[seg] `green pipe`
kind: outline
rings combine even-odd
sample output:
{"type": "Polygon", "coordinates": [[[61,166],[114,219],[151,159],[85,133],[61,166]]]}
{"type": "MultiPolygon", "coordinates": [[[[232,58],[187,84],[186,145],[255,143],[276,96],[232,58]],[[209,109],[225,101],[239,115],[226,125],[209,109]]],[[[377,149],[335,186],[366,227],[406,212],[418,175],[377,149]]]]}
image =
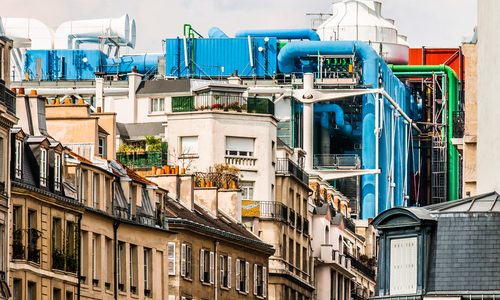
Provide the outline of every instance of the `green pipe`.
{"type": "Polygon", "coordinates": [[[394,72],[394,76],[395,75],[398,77],[408,78],[411,77],[416,77],[420,78],[429,76],[429,77],[435,74],[438,75],[443,75],[446,73],[444,72],[394,72]]]}
{"type": "Polygon", "coordinates": [[[415,77],[428,76],[426,75],[419,76],[418,74],[424,72],[445,72],[448,78],[448,88],[447,123],[448,127],[447,138],[448,160],[448,200],[456,200],[459,196],[459,174],[458,151],[452,144],[453,130],[453,113],[458,110],[458,79],[456,74],[453,69],[445,65],[388,65],[395,72],[413,72],[415,77]]]}

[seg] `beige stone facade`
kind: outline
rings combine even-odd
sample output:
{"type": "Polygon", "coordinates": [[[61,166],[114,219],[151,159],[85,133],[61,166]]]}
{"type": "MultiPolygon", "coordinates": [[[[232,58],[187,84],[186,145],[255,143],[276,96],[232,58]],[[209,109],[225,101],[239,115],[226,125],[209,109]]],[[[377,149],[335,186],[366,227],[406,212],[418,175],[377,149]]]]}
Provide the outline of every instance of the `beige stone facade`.
{"type": "Polygon", "coordinates": [[[476,168],[477,123],[477,45],[472,43],[462,45],[462,52],[465,57],[466,62],[465,67],[465,122],[465,130],[463,140],[463,197],[477,195],[476,168]]]}

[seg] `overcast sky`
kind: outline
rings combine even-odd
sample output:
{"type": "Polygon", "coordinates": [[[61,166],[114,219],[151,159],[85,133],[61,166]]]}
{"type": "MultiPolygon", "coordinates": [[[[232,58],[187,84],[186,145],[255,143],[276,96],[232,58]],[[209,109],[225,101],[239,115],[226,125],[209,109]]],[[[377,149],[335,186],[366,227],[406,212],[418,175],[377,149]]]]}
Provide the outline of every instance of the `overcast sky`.
{"type": "MultiPolygon", "coordinates": [[[[1,0],[3,5],[0,15],[4,17],[30,17],[39,19],[54,29],[65,20],[111,17],[118,17],[126,13],[136,20],[138,37],[135,52],[159,52],[161,48],[161,40],[167,37],[181,36],[183,23],[191,23],[196,30],[205,35],[210,27],[218,26],[231,36],[240,29],[261,28],[288,28],[311,27],[311,20],[305,13],[330,12],[331,0],[1,0]]],[[[465,37],[470,37],[477,22],[476,0],[383,0],[382,13],[384,17],[395,19],[399,32],[408,36],[411,47],[457,47],[465,37]]]]}

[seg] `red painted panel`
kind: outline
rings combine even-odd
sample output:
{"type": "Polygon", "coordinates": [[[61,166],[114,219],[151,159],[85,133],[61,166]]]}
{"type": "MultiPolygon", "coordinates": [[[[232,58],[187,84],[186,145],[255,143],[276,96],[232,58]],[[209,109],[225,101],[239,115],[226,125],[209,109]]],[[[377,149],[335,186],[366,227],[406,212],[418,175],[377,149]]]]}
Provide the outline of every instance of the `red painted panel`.
{"type": "Polygon", "coordinates": [[[459,77],[459,80],[462,80],[464,73],[464,66],[465,60],[462,54],[462,65],[461,63],[462,70],[460,70],[459,52],[459,48],[409,48],[409,65],[436,65],[445,64],[451,67],[456,73],[459,77]],[[425,57],[421,54],[425,51],[425,57]]]}

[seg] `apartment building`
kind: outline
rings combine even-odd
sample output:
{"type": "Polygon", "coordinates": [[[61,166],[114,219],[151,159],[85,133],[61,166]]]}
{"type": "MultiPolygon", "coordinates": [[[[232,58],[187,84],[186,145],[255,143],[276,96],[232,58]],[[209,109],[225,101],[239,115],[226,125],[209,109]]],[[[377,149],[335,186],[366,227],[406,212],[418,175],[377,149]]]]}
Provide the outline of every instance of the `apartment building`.
{"type": "Polygon", "coordinates": [[[11,142],[10,130],[17,122],[15,115],[15,95],[8,89],[9,75],[8,77],[9,63],[9,54],[12,43],[11,41],[0,37],[0,299],[6,299],[12,295],[8,285],[9,271],[10,236],[9,215],[9,209],[11,193],[10,182],[10,154],[11,142]]]}
{"type": "MultiPolygon", "coordinates": [[[[11,157],[10,163],[11,189],[10,218],[11,227],[10,276],[9,284],[14,299],[73,299],[78,294],[78,227],[84,207],[68,195],[63,179],[63,163],[65,152],[64,147],[57,141],[44,135],[43,117],[33,117],[27,113],[30,109],[19,109],[18,117],[30,126],[23,128],[14,128],[11,132],[12,143],[10,147],[11,157]]],[[[22,103],[36,111],[45,104],[45,100],[35,95],[18,95],[17,104],[22,103]]]]}

